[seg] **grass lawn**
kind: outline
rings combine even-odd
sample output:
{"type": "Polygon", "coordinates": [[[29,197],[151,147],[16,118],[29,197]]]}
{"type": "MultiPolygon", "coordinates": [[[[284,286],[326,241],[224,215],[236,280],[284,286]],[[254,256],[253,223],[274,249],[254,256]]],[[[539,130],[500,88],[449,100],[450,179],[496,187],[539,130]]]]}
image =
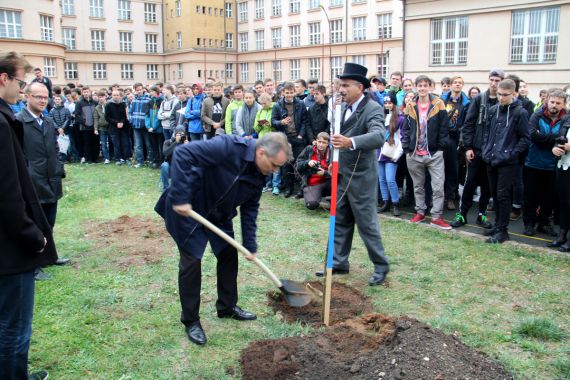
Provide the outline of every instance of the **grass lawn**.
{"type": "MultiPolygon", "coordinates": [[[[189,343],[179,320],[180,310],[177,292],[177,252],[174,245],[158,263],[120,267],[112,261],[119,253],[112,245],[97,249],[85,234],[88,220],[107,221],[123,215],[157,218],[152,209],[158,196],[158,170],[97,165],[70,165],[64,183],[64,197],[60,202],[55,234],[60,256],[72,258],[74,266],[47,268],[53,279],[37,283],[30,362],[33,367],[47,369],[53,379],[221,379],[240,378],[239,351],[255,340],[277,338],[309,333],[309,328],[280,322],[268,307],[265,293],[273,288],[269,280],[252,264],[240,259],[240,306],[258,314],[259,320],[247,323],[217,318],[215,314],[216,284],[214,256],[207,252],[203,262],[203,273],[201,318],[209,340],[204,348],[189,343]],[[227,373],[229,367],[233,368],[233,376],[227,373]]],[[[382,218],[381,232],[392,269],[387,287],[370,287],[366,284],[372,268],[360,238],[355,238],[351,260],[351,274],[340,279],[370,296],[376,312],[392,315],[409,315],[450,333],[457,332],[466,343],[487,353],[502,363],[520,379],[570,379],[569,310],[570,256],[509,244],[490,246],[481,240],[454,233],[443,233],[430,228],[382,218]]],[[[313,271],[322,267],[328,228],[328,214],[306,210],[300,202],[264,194],[258,222],[259,257],[281,277],[300,281],[314,279],[313,271]]]]}

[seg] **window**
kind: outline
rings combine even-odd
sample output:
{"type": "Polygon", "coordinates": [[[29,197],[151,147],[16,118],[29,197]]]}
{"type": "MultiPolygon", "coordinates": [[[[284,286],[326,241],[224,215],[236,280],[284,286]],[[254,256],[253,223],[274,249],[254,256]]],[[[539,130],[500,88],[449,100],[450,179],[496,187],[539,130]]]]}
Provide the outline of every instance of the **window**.
{"type": "Polygon", "coordinates": [[[64,65],[64,73],[65,79],[78,79],[78,64],[74,62],[65,62],[64,65]]]}
{"type": "Polygon", "coordinates": [[[272,0],[272,16],[281,16],[282,12],[282,9],[281,0],[272,0]]]}
{"type": "Polygon", "coordinates": [[[320,58],[310,58],[309,61],[309,77],[312,78],[319,78],[321,75],[321,67],[320,58]]]}
{"type": "Polygon", "coordinates": [[[145,51],[148,53],[157,53],[158,51],[157,34],[152,34],[146,33],[145,36],[145,51]]]}
{"type": "Polygon", "coordinates": [[[158,64],[147,64],[147,79],[152,80],[154,80],[158,79],[158,64]]]}
{"type": "Polygon", "coordinates": [[[248,80],[248,68],[249,64],[247,63],[240,63],[240,82],[247,82],[248,80]]]}
{"type": "Polygon", "coordinates": [[[103,1],[105,0],[89,0],[90,17],[95,18],[104,18],[103,1]]]}
{"type": "Polygon", "coordinates": [[[56,77],[56,62],[55,58],[45,57],[44,58],[44,69],[43,71],[46,77],[56,77]]]}
{"type": "Polygon", "coordinates": [[[107,70],[106,63],[94,63],[93,66],[93,78],[97,80],[102,80],[107,79],[107,70]]]}
{"type": "Polygon", "coordinates": [[[272,62],[273,72],[273,79],[276,81],[282,81],[282,65],[281,61],[274,61],[272,62]]]}
{"type": "Polygon", "coordinates": [[[234,46],[233,41],[233,33],[226,33],[226,47],[228,48],[232,48],[232,50],[234,46]]]}
{"type": "Polygon", "coordinates": [[[279,27],[280,28],[273,28],[271,29],[272,39],[272,47],[275,48],[280,48],[282,47],[281,43],[281,30],[283,30],[279,27]]]}
{"type": "Polygon", "coordinates": [[[366,17],[355,17],[352,19],[353,25],[353,39],[354,41],[365,40],[366,38],[366,17]]]}
{"type": "Polygon", "coordinates": [[[291,47],[295,47],[300,46],[300,25],[289,26],[290,41],[290,45],[291,47]]]}
{"type": "Polygon", "coordinates": [[[178,79],[183,79],[183,63],[178,63],[178,79]]]}
{"type": "Polygon", "coordinates": [[[74,15],[75,13],[74,4],[74,0],[61,0],[61,4],[62,14],[63,16],[67,16],[74,15]]]}
{"type": "Polygon", "coordinates": [[[377,55],[378,66],[377,67],[377,72],[380,77],[386,78],[388,77],[389,69],[389,52],[385,52],[385,53],[377,55]]]}
{"type": "Polygon", "coordinates": [[[120,51],[123,52],[132,52],[132,33],[130,32],[119,32],[119,43],[120,51]]]}
{"type": "Polygon", "coordinates": [[[53,26],[53,17],[44,15],[40,15],[40,22],[41,40],[46,41],[53,41],[54,39],[53,26]]]}
{"type": "Polygon", "coordinates": [[[121,20],[131,20],[131,1],[129,0],[118,0],[118,19],[121,20]]]}
{"type": "Polygon", "coordinates": [[[384,14],[380,14],[377,16],[378,20],[378,38],[381,39],[385,39],[392,38],[392,15],[391,13],[388,13],[384,14]]]}
{"type": "Polygon", "coordinates": [[[263,19],[264,17],[264,0],[255,0],[255,19],[263,19]]]}
{"type": "Polygon", "coordinates": [[[352,0],[352,3],[355,4],[361,4],[366,3],[366,0],[352,0]]]}
{"type": "Polygon", "coordinates": [[[104,51],[105,49],[105,42],[104,40],[105,32],[100,30],[92,30],[91,33],[91,40],[92,50],[97,51],[104,51]]]}
{"type": "Polygon", "coordinates": [[[255,31],[256,49],[257,50],[263,50],[264,48],[264,30],[257,30],[259,31],[255,31]]]}
{"type": "Polygon", "coordinates": [[[330,42],[333,43],[338,43],[343,41],[343,28],[342,24],[343,24],[342,19],[337,19],[339,20],[332,20],[330,23],[330,42]]]}
{"type": "Polygon", "coordinates": [[[176,5],[176,16],[179,17],[180,17],[182,12],[181,9],[181,0],[176,0],[175,7],[176,5]]]}
{"type": "Polygon", "coordinates": [[[255,75],[256,81],[259,80],[263,80],[265,76],[264,71],[264,63],[262,62],[257,62],[256,65],[256,73],[255,75]]]}
{"type": "Polygon", "coordinates": [[[343,69],[342,57],[338,56],[334,57],[331,57],[330,68],[331,66],[331,76],[334,78],[342,73],[343,69]]]}
{"type": "Polygon", "coordinates": [[[450,17],[434,19],[431,20],[431,41],[430,61],[431,65],[449,65],[466,64],[467,60],[467,56],[468,18],[464,16],[460,17],[450,17]]]}
{"type": "MultiPolygon", "coordinates": [[[[177,42],[177,47],[178,49],[182,48],[182,34],[181,32],[177,32],[176,34],[177,42]]],[[[210,41],[210,47],[211,45],[211,39],[210,41]]]]}
{"type": "Polygon", "coordinates": [[[225,74],[226,78],[233,78],[233,64],[231,63],[226,63],[225,66],[225,74]]]}
{"type": "Polygon", "coordinates": [[[238,3],[238,22],[247,22],[248,4],[247,2],[241,2],[243,3],[238,3]]]}
{"type": "Polygon", "coordinates": [[[240,50],[242,52],[247,52],[248,50],[248,34],[247,32],[245,33],[241,33],[239,34],[240,50]]]}
{"type": "Polygon", "coordinates": [[[289,13],[300,13],[300,0],[289,0],[289,13]]]}
{"type": "Polygon", "coordinates": [[[134,79],[133,64],[122,64],[120,65],[121,75],[121,79],[125,80],[128,79],[134,79]]]}
{"type": "Polygon", "coordinates": [[[557,52],[560,12],[560,8],[554,8],[513,11],[512,14],[511,47],[510,60],[511,63],[554,63],[557,59],[557,52]]]}
{"type": "Polygon", "coordinates": [[[351,57],[352,64],[353,63],[359,64],[363,66],[366,66],[365,61],[366,61],[364,55],[355,55],[351,57]]]}
{"type": "Polygon", "coordinates": [[[342,6],[344,0],[330,0],[330,5],[331,7],[338,6],[342,6]]]}
{"type": "Polygon", "coordinates": [[[308,9],[314,9],[319,8],[319,5],[320,1],[318,0],[309,0],[309,5],[308,9]]]}
{"type": "Polygon", "coordinates": [[[321,37],[320,22],[314,22],[308,24],[309,30],[309,44],[312,45],[320,44],[321,42],[321,37]]]}
{"type": "Polygon", "coordinates": [[[225,10],[226,18],[232,18],[233,16],[233,11],[232,4],[233,3],[227,2],[225,4],[225,10]]]}
{"type": "Polygon", "coordinates": [[[22,38],[21,12],[12,11],[4,10],[0,10],[0,38],[22,38]]]}
{"type": "Polygon", "coordinates": [[[289,61],[290,73],[290,80],[295,80],[300,79],[300,59],[293,59],[289,61]]]}
{"type": "Polygon", "coordinates": [[[152,3],[145,3],[144,6],[144,12],[145,22],[150,23],[156,23],[157,21],[156,6],[156,4],[152,3]]]}
{"type": "Polygon", "coordinates": [[[62,31],[63,38],[63,42],[68,50],[75,50],[76,48],[76,30],[73,28],[63,28],[62,31]]]}

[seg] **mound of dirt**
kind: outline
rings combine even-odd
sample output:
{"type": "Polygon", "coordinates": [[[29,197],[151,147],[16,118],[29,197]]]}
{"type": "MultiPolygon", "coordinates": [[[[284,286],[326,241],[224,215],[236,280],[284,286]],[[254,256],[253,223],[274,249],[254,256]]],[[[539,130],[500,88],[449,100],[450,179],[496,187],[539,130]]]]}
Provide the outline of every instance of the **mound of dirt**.
{"type": "Polygon", "coordinates": [[[421,379],[440,380],[463,379],[499,380],[513,378],[502,366],[489,358],[484,354],[467,346],[451,335],[447,335],[417,320],[405,317],[393,319],[380,314],[370,314],[333,326],[323,333],[307,336],[255,342],[243,350],[241,360],[243,378],[248,380],[263,379],[335,379],[390,380],[421,379]]]}
{"type": "Polygon", "coordinates": [[[173,244],[170,237],[166,231],[163,223],[159,220],[140,217],[131,217],[124,215],[114,220],[101,222],[89,222],[84,230],[89,231],[85,237],[95,242],[96,248],[108,247],[111,246],[115,248],[114,253],[111,259],[117,266],[125,268],[134,265],[142,265],[150,263],[156,263],[160,261],[164,255],[168,255],[173,244]]]}
{"type": "MultiPolygon", "coordinates": [[[[307,325],[317,326],[321,324],[322,316],[322,297],[318,294],[324,290],[321,282],[318,281],[308,282],[308,286],[316,295],[309,305],[301,308],[289,307],[281,292],[272,292],[268,293],[269,301],[269,306],[289,323],[298,322],[307,325]]],[[[366,296],[352,288],[340,283],[333,283],[332,292],[330,318],[330,326],[359,315],[372,312],[372,305],[366,296]]]]}

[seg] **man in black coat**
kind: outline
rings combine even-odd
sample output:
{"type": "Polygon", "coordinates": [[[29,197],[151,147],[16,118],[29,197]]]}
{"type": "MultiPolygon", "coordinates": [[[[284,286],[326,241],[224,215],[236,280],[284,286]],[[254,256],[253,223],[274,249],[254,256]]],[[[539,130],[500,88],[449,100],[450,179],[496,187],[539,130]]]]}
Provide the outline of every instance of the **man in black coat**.
{"type": "Polygon", "coordinates": [[[17,52],[0,53],[0,161],[2,165],[0,172],[0,364],[0,379],[10,379],[47,378],[46,371],[28,376],[28,353],[30,341],[34,300],[34,268],[53,263],[57,256],[50,227],[44,215],[26,166],[26,160],[23,153],[24,135],[23,126],[15,117],[8,104],[12,104],[16,102],[21,91],[25,85],[25,74],[31,70],[29,63],[17,52]]]}
{"type": "Polygon", "coordinates": [[[201,260],[208,241],[217,260],[218,299],[216,305],[218,317],[240,320],[255,320],[255,314],[243,310],[237,306],[238,295],[237,288],[238,261],[236,249],[221,238],[189,217],[189,210],[193,209],[233,238],[233,220],[239,206],[244,247],[253,254],[257,253],[256,224],[260,199],[266,176],[275,171],[286,162],[289,152],[289,146],[284,134],[272,132],[259,139],[247,139],[231,135],[222,135],[206,141],[198,141],[178,146],[173,153],[171,172],[172,184],[163,194],[154,209],[165,219],[166,228],[177,244],[180,253],[179,274],[179,291],[182,310],[181,321],[185,326],[188,338],[195,344],[202,345],[206,343],[206,336],[200,324],[201,260]]]}

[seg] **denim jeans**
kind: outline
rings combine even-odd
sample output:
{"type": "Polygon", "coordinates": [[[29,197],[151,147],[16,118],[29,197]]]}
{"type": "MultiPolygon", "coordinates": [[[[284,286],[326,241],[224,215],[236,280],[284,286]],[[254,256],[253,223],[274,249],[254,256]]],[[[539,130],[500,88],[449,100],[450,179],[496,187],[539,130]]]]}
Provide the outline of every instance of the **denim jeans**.
{"type": "Polygon", "coordinates": [[[173,129],[165,129],[163,126],[163,136],[165,141],[169,140],[172,137],[173,129]]]}
{"type": "Polygon", "coordinates": [[[117,133],[109,134],[113,144],[114,156],[115,161],[119,161],[122,159],[126,161],[130,159],[131,152],[130,149],[130,142],[128,130],[124,129],[119,129],[117,133]]]}
{"type": "Polygon", "coordinates": [[[109,160],[109,132],[100,130],[98,131],[103,157],[105,160],[109,160]]]}
{"type": "Polygon", "coordinates": [[[0,379],[28,379],[28,354],[32,329],[32,322],[34,299],[34,270],[29,272],[10,275],[0,275],[0,379]]]}
{"type": "Polygon", "coordinates": [[[198,141],[205,140],[204,135],[203,133],[189,133],[190,142],[191,141],[198,141]]]}
{"type": "Polygon", "coordinates": [[[396,180],[396,176],[398,164],[393,162],[378,162],[379,177],[379,181],[382,198],[383,201],[391,200],[393,204],[394,203],[399,203],[399,199],[398,188],[396,180]]]}
{"type": "Polygon", "coordinates": [[[146,146],[148,157],[147,157],[149,161],[154,161],[154,153],[152,149],[151,141],[149,132],[143,128],[138,129],[133,129],[134,134],[135,154],[136,159],[137,163],[142,165],[144,162],[144,156],[143,143],[145,147],[146,146]]]}
{"type": "Polygon", "coordinates": [[[170,164],[166,161],[161,164],[160,169],[160,179],[163,185],[163,191],[167,189],[170,185],[170,164]]]}

